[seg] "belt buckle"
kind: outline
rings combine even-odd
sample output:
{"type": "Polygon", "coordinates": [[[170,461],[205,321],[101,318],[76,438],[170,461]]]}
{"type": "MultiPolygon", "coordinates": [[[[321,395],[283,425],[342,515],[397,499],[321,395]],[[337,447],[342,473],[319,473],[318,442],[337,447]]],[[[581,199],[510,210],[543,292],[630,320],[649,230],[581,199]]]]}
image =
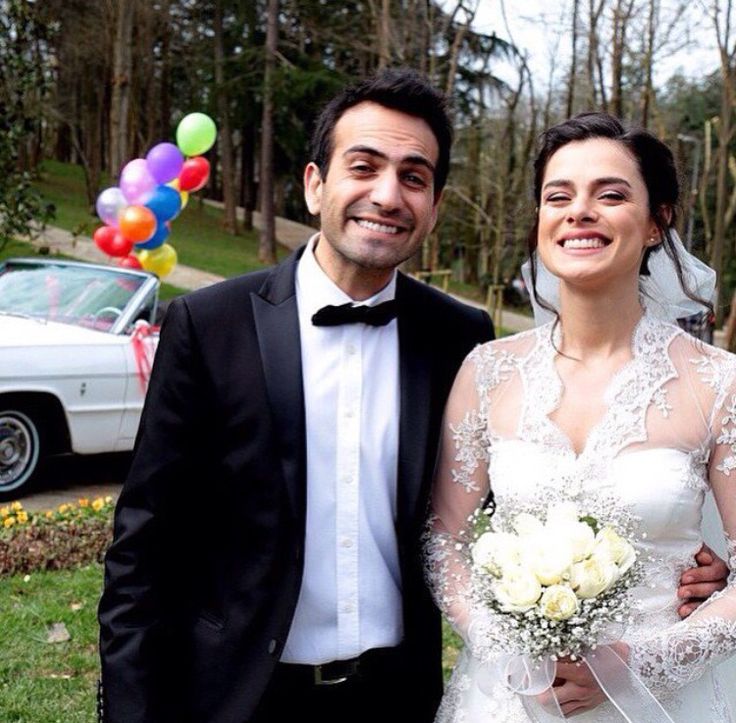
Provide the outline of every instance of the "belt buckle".
{"type": "Polygon", "coordinates": [[[334,678],[326,677],[323,671],[323,667],[328,667],[333,664],[318,665],[314,667],[314,684],[319,686],[336,685],[347,681],[349,677],[358,672],[358,661],[357,660],[346,661],[346,675],[341,675],[334,678]]]}

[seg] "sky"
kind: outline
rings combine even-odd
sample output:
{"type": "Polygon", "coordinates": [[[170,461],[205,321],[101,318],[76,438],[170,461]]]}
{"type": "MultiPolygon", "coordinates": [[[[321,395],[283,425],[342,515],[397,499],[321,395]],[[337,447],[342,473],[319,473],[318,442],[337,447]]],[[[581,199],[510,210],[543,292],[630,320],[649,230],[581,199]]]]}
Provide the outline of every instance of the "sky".
{"type": "MultiPolygon", "coordinates": [[[[567,18],[566,24],[568,28],[572,3],[568,0],[560,0],[554,4],[543,0],[504,0],[503,4],[508,24],[508,31],[503,20],[502,0],[478,0],[478,8],[473,26],[479,32],[490,33],[494,31],[502,39],[509,39],[529,53],[529,63],[536,85],[541,91],[548,83],[552,52],[557,59],[557,75],[569,66],[569,33],[565,33],[560,41],[560,27],[564,24],[563,13],[567,18]]],[[[718,60],[717,52],[710,40],[713,32],[705,19],[699,21],[695,15],[697,3],[690,3],[690,11],[693,15],[688,25],[691,30],[691,41],[689,46],[672,53],[671,57],[663,57],[655,66],[655,83],[662,84],[678,70],[691,77],[705,74],[717,68],[718,60]]],[[[662,0],[663,7],[672,7],[675,0],[662,0]]],[[[498,72],[505,79],[512,79],[515,75],[498,72]]]]}

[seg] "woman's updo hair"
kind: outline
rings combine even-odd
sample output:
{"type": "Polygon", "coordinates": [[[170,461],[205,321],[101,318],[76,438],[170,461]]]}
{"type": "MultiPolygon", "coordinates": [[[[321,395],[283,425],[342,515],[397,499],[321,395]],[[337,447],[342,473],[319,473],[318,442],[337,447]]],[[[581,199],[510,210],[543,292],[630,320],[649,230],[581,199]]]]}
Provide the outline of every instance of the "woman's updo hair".
{"type": "MultiPolygon", "coordinates": [[[[533,290],[536,298],[537,259],[535,254],[538,238],[538,209],[540,205],[543,180],[547,165],[553,154],[568,143],[597,138],[607,139],[621,143],[629,152],[637,164],[647,190],[650,215],[658,228],[664,252],[672,259],[681,287],[688,298],[701,303],[708,309],[713,309],[708,302],[696,296],[688,286],[683,275],[681,260],[673,240],[671,229],[676,223],[680,196],[680,186],[674,157],[668,146],[647,130],[635,127],[627,128],[614,116],[603,112],[584,112],[549,128],[541,134],[538,154],[534,162],[534,196],[537,207],[534,223],[528,236],[528,249],[530,257],[533,290]]],[[[648,275],[647,260],[658,246],[646,248],[641,265],[639,274],[648,275]]],[[[537,297],[542,306],[552,312],[557,311],[542,299],[537,297]]]]}

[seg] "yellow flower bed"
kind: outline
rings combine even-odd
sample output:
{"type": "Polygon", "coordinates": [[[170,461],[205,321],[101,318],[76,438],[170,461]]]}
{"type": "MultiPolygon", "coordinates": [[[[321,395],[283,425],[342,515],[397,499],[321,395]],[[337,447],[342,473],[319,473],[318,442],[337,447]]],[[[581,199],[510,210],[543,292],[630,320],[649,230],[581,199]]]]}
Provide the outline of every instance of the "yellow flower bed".
{"type": "Polygon", "coordinates": [[[78,499],[76,503],[63,503],[54,510],[48,510],[41,512],[29,512],[25,510],[20,502],[16,501],[8,505],[0,507],[0,535],[5,530],[26,526],[35,526],[57,522],[72,521],[78,521],[86,518],[101,517],[107,517],[114,507],[114,499],[110,496],[91,499],[85,497],[78,499]]]}

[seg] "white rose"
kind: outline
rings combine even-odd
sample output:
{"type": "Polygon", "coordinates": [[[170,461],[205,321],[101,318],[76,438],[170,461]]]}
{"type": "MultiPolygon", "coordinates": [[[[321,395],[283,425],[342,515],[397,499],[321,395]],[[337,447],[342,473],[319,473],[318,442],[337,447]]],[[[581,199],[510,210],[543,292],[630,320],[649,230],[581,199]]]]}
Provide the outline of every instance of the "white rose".
{"type": "Polygon", "coordinates": [[[572,589],[564,585],[552,585],[545,590],[540,601],[540,609],[543,615],[548,619],[558,621],[567,620],[578,612],[579,606],[578,600],[572,589]]]}
{"type": "Polygon", "coordinates": [[[566,539],[556,536],[550,536],[543,533],[523,540],[521,556],[523,566],[534,574],[542,585],[551,585],[561,582],[564,576],[569,573],[570,567],[573,563],[573,548],[566,539]]]}
{"type": "Polygon", "coordinates": [[[511,612],[523,612],[533,607],[542,593],[542,588],[536,577],[521,568],[505,570],[503,577],[493,583],[491,590],[504,611],[511,612]]]}
{"type": "Polygon", "coordinates": [[[571,502],[561,502],[549,506],[547,512],[547,526],[563,525],[577,523],[580,516],[577,506],[571,502]]]}
{"type": "Polygon", "coordinates": [[[525,537],[534,535],[543,531],[543,525],[541,521],[533,515],[526,513],[520,513],[513,519],[513,526],[518,535],[525,537]]]}
{"type": "Polygon", "coordinates": [[[620,560],[618,563],[619,577],[631,568],[637,559],[637,553],[634,547],[629,542],[624,542],[624,551],[620,560]]]}
{"type": "MultiPolygon", "coordinates": [[[[595,550],[597,554],[607,556],[615,563],[619,565],[630,559],[633,549],[631,545],[610,527],[603,527],[597,534],[595,540],[595,550]]],[[[628,564],[629,568],[633,561],[628,564]]]]}
{"type": "Polygon", "coordinates": [[[551,526],[548,522],[547,529],[547,533],[551,538],[562,539],[568,541],[571,547],[575,563],[588,557],[593,551],[595,540],[595,535],[592,528],[587,523],[575,521],[564,523],[554,522],[551,526]]]}
{"type": "Polygon", "coordinates": [[[471,554],[474,564],[486,570],[493,575],[500,575],[505,568],[518,565],[519,559],[518,538],[513,534],[500,532],[498,533],[488,532],[481,535],[472,547],[471,554]]]}
{"type": "Polygon", "coordinates": [[[619,572],[615,564],[606,556],[601,557],[595,554],[587,559],[572,566],[570,583],[580,598],[585,599],[593,598],[609,589],[618,580],[619,572]]]}

